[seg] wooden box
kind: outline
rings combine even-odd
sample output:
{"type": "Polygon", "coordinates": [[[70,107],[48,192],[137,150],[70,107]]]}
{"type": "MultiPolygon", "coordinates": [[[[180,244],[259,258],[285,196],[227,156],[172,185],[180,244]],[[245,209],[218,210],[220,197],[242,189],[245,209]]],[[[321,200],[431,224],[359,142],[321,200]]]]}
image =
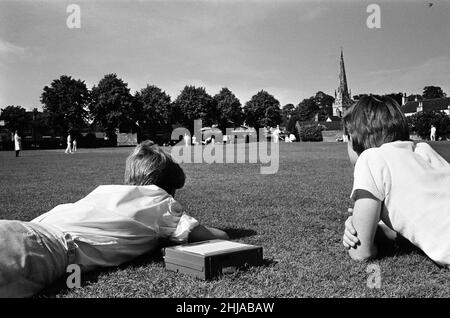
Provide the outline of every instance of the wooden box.
{"type": "Polygon", "coordinates": [[[216,276],[232,272],[239,268],[250,266],[254,266],[261,265],[263,260],[263,251],[262,247],[225,240],[212,240],[169,247],[164,249],[164,255],[165,267],[169,270],[186,274],[205,280],[210,279],[216,276]]]}

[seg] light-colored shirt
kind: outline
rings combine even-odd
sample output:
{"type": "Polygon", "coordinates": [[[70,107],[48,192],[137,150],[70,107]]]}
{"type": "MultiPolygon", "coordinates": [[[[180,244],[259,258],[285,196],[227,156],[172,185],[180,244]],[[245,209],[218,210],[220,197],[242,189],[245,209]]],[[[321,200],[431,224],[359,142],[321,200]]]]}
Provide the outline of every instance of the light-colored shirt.
{"type": "Polygon", "coordinates": [[[15,134],[14,137],[15,150],[17,151],[21,150],[21,137],[17,134],[15,134]]]}
{"type": "Polygon", "coordinates": [[[435,135],[436,133],[436,128],[434,127],[432,127],[430,131],[431,131],[431,135],[435,135]]]}
{"type": "Polygon", "coordinates": [[[144,186],[114,185],[104,185],[97,188],[85,197],[75,203],[58,205],[53,209],[31,221],[44,226],[48,223],[49,229],[55,228],[71,236],[76,246],[74,263],[81,265],[84,270],[90,270],[100,266],[114,266],[124,263],[157,247],[160,238],[165,238],[178,243],[186,242],[190,231],[199,224],[195,219],[184,213],[181,205],[164,190],[154,185],[144,186]]]}
{"type": "Polygon", "coordinates": [[[446,266],[450,266],[450,164],[436,152],[426,143],[415,144],[409,141],[398,141],[384,144],[380,147],[368,149],[361,153],[356,163],[354,173],[354,183],[351,198],[356,199],[355,190],[365,190],[384,203],[381,218],[387,225],[424,251],[429,257],[437,263],[446,266]]]}

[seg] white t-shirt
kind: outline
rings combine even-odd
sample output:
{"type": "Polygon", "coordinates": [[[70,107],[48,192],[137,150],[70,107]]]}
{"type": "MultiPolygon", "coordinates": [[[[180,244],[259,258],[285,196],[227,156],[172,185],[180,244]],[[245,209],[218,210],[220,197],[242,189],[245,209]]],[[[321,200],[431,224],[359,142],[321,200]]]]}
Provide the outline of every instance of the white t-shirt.
{"type": "Polygon", "coordinates": [[[21,137],[20,137],[16,134],[15,133],[14,138],[15,150],[18,151],[22,150],[21,149],[21,137]]]}
{"type": "Polygon", "coordinates": [[[384,144],[380,147],[366,150],[357,159],[354,172],[354,183],[351,198],[355,200],[355,191],[360,189],[368,191],[383,203],[382,219],[387,225],[424,251],[435,262],[445,266],[450,266],[450,164],[446,161],[426,143],[415,144],[409,141],[397,141],[384,144]]]}
{"type": "Polygon", "coordinates": [[[77,247],[75,251],[75,263],[81,265],[87,270],[93,269],[99,266],[116,266],[148,252],[157,247],[159,238],[166,238],[179,243],[187,241],[188,235],[193,228],[198,225],[197,221],[183,212],[181,205],[164,190],[154,185],[144,186],[112,185],[98,186],[94,191],[75,203],[58,205],[50,211],[36,218],[30,222],[38,223],[42,226],[49,225],[49,231],[53,227],[66,234],[70,234],[77,247]]]}

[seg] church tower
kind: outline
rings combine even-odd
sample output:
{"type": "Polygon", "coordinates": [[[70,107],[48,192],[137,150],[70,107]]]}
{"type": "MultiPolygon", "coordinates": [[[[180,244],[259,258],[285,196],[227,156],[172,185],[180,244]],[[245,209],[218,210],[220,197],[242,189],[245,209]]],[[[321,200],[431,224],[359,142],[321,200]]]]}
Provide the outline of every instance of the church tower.
{"type": "Polygon", "coordinates": [[[341,47],[340,63],[339,82],[339,86],[335,95],[335,101],[333,104],[333,116],[342,117],[344,111],[353,104],[353,100],[351,99],[348,87],[346,75],[342,48],[341,47]]]}

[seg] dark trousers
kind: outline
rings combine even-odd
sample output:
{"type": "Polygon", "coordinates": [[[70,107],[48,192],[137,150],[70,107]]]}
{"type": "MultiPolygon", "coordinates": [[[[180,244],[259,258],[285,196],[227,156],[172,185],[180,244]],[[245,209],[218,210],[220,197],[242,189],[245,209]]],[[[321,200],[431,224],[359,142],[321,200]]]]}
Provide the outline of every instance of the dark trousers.
{"type": "Polygon", "coordinates": [[[18,157],[19,157],[19,150],[16,150],[15,152],[15,156],[18,157]]]}

